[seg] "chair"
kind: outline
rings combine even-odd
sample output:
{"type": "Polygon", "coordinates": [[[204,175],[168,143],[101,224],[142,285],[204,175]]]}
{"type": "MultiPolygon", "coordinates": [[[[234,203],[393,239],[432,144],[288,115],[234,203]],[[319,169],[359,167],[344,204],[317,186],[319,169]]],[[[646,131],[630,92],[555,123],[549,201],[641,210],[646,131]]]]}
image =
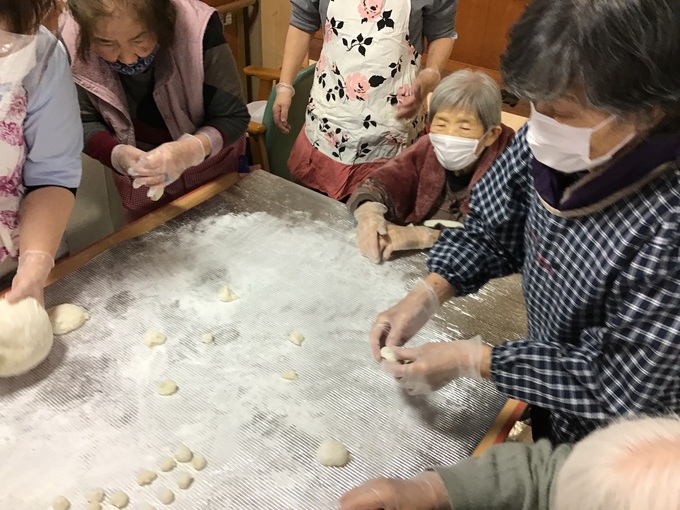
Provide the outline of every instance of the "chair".
{"type": "Polygon", "coordinates": [[[261,165],[263,169],[288,180],[294,181],[287,167],[287,161],[296,139],[305,122],[307,104],[314,78],[315,65],[311,65],[299,72],[293,83],[295,93],[288,114],[288,122],[292,128],[289,134],[281,133],[275,125],[273,119],[273,105],[276,95],[274,84],[278,80],[280,75],[279,71],[275,70],[251,66],[244,68],[244,75],[259,78],[259,88],[258,101],[250,104],[249,109],[253,118],[249,124],[248,129],[251,151],[253,155],[253,163],[261,165]],[[261,121],[256,117],[264,105],[261,121]]]}

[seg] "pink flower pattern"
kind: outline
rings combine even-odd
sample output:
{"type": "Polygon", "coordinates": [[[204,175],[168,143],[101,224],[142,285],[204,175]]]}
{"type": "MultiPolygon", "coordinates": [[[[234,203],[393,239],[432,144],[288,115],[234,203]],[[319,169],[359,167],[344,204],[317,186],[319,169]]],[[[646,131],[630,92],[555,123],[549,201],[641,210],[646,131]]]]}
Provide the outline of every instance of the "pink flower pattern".
{"type": "Polygon", "coordinates": [[[315,73],[317,77],[321,75],[326,69],[326,60],[325,55],[321,54],[320,58],[319,59],[316,64],[316,68],[315,73]]]}
{"type": "Polygon", "coordinates": [[[13,173],[6,176],[0,176],[0,195],[16,197],[21,197],[21,166],[23,163],[23,158],[18,167],[13,173]]]}
{"type": "Polygon", "coordinates": [[[24,145],[23,131],[21,126],[14,122],[2,122],[0,125],[0,140],[12,146],[17,147],[24,145]]]}
{"type": "Polygon", "coordinates": [[[359,14],[365,19],[369,21],[374,21],[381,17],[384,5],[384,0],[360,0],[359,4],[358,9],[359,14]]]}
{"type": "Polygon", "coordinates": [[[338,138],[337,134],[329,132],[324,132],[323,136],[331,147],[336,148],[337,148],[340,143],[340,139],[338,138]]]}
{"type": "Polygon", "coordinates": [[[324,42],[330,42],[332,38],[332,34],[333,36],[331,25],[329,20],[327,19],[324,26],[324,34],[323,32],[324,38],[324,42]]]}
{"type": "Polygon", "coordinates": [[[10,252],[4,247],[0,247],[0,262],[3,262],[11,256],[10,252]]]}
{"type": "Polygon", "coordinates": [[[25,94],[14,94],[8,111],[8,117],[12,118],[17,117],[23,117],[26,111],[27,107],[27,100],[25,94]]]}
{"type": "Polygon", "coordinates": [[[5,210],[7,211],[0,211],[0,224],[12,230],[17,228],[19,224],[19,215],[18,211],[5,210]]]}
{"type": "Polygon", "coordinates": [[[364,101],[368,99],[368,94],[371,87],[368,79],[360,73],[355,73],[347,76],[345,80],[346,93],[349,100],[359,100],[364,101]]]}

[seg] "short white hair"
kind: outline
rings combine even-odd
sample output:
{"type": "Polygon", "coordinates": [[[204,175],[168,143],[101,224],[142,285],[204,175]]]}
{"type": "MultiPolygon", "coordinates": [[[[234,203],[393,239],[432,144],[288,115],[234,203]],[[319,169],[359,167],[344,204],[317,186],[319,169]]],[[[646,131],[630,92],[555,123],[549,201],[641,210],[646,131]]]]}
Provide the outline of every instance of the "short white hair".
{"type": "Polygon", "coordinates": [[[680,510],[680,421],[679,417],[662,417],[648,417],[615,423],[593,433],[576,445],[560,471],[556,483],[554,505],[554,510],[680,510]]]}

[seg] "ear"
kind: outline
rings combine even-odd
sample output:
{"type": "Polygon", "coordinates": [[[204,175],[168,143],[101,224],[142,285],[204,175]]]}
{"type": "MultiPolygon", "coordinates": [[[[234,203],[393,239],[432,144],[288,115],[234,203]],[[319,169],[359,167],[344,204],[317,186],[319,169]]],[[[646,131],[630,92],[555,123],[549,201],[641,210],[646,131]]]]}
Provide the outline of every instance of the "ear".
{"type": "Polygon", "coordinates": [[[491,128],[487,134],[482,142],[483,147],[489,147],[494,144],[499,137],[502,132],[502,127],[498,125],[491,128]]]}

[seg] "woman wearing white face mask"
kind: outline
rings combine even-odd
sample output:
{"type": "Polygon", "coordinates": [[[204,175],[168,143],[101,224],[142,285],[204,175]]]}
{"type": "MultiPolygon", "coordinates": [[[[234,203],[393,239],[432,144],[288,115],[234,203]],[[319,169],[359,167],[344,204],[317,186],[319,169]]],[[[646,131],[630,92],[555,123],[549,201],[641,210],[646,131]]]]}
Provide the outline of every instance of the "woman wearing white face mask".
{"type": "Polygon", "coordinates": [[[79,121],[77,97],[64,48],[57,41],[40,23],[55,5],[54,0],[0,0],[0,290],[6,286],[1,276],[7,276],[19,266],[6,297],[12,303],[31,296],[42,303],[44,287],[74,203],[75,190],[80,183],[81,171],[82,128],[79,121]]]}
{"type": "Polygon", "coordinates": [[[473,187],[481,178],[512,138],[514,131],[500,122],[502,103],[500,89],[492,79],[483,73],[466,70],[456,72],[443,80],[434,91],[430,103],[430,134],[422,137],[411,147],[379,169],[353,192],[348,202],[349,209],[358,221],[357,243],[362,254],[375,263],[387,260],[394,251],[430,248],[436,242],[442,225],[460,224],[469,211],[469,198],[473,187]],[[413,223],[423,223],[426,219],[438,228],[423,226],[398,226],[413,223]]]}
{"type": "Polygon", "coordinates": [[[370,337],[376,359],[382,344],[401,345],[418,331],[446,299],[476,292],[490,279],[521,271],[528,316],[528,338],[490,346],[476,340],[427,344],[413,349],[395,348],[397,359],[413,362],[386,366],[411,393],[436,390],[457,377],[489,378],[504,395],[531,403],[533,433],[559,443],[576,441],[616,417],[634,414],[680,412],[680,71],[680,4],[677,0],[533,0],[512,30],[501,68],[509,90],[535,104],[530,120],[477,186],[465,228],[445,230],[428,257],[429,276],[401,302],[379,316],[370,337]]]}

